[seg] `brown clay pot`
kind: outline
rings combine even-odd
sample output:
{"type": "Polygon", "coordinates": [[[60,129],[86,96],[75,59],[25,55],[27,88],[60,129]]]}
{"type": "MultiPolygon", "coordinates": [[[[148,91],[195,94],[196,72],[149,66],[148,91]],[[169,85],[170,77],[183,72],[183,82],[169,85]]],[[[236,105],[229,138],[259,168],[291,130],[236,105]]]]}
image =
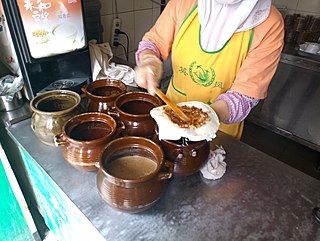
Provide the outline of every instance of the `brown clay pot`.
{"type": "Polygon", "coordinates": [[[119,80],[100,79],[89,83],[87,86],[82,88],[82,90],[86,95],[88,99],[87,106],[87,110],[91,112],[98,112],[107,113],[108,109],[114,106],[114,102],[117,97],[126,92],[126,86],[119,80]]]}
{"type": "Polygon", "coordinates": [[[107,113],[117,120],[121,124],[123,128],[122,133],[123,136],[133,136],[150,137],[154,136],[156,123],[150,114],[150,110],[154,108],[163,104],[163,102],[157,97],[144,92],[128,92],[121,95],[114,101],[114,107],[107,113]]]}
{"type": "Polygon", "coordinates": [[[95,163],[99,161],[100,153],[108,142],[112,140],[115,134],[117,126],[115,120],[107,114],[95,112],[90,112],[75,116],[66,122],[61,133],[55,136],[55,145],[61,148],[64,159],[70,164],[79,170],[92,171],[97,170],[95,163]]]}
{"type": "Polygon", "coordinates": [[[62,128],[67,120],[83,111],[80,105],[81,98],[79,94],[75,92],[67,90],[51,90],[38,95],[32,99],[30,103],[30,107],[33,112],[31,122],[31,127],[33,131],[39,139],[42,142],[49,145],[54,145],[54,135],[61,133],[62,128]]]}
{"type": "Polygon", "coordinates": [[[144,137],[138,137],[128,136],[116,139],[109,143],[101,154],[99,164],[99,169],[97,173],[97,187],[101,196],[106,202],[110,206],[121,211],[134,213],[143,211],[149,208],[159,200],[166,186],[167,179],[171,178],[173,169],[173,164],[169,162],[164,161],[164,157],[161,147],[154,142],[144,137]]]}
{"type": "Polygon", "coordinates": [[[174,164],[174,168],[173,175],[176,176],[188,176],[193,174],[199,171],[201,167],[205,164],[209,156],[210,152],[210,143],[206,140],[194,142],[181,139],[176,141],[172,140],[158,140],[157,125],[156,127],[156,135],[152,138],[155,142],[159,143],[165,154],[166,159],[174,164]]]}

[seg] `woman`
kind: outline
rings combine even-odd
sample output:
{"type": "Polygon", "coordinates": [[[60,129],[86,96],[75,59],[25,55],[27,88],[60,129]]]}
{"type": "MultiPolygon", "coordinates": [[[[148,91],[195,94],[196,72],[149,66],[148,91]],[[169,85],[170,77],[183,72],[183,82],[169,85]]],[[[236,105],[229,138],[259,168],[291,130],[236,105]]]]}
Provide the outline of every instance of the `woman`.
{"type": "Polygon", "coordinates": [[[170,0],[154,26],[144,36],[136,53],[136,81],[139,86],[147,89],[149,93],[154,94],[154,88],[158,86],[162,73],[162,61],[167,59],[171,54],[173,74],[166,94],[175,103],[195,100],[207,103],[215,110],[221,123],[220,130],[230,135],[240,139],[243,127],[243,121],[250,111],[260,100],[266,97],[268,87],[277,67],[283,46],[284,30],[283,18],[276,8],[271,4],[271,0],[170,0]]]}

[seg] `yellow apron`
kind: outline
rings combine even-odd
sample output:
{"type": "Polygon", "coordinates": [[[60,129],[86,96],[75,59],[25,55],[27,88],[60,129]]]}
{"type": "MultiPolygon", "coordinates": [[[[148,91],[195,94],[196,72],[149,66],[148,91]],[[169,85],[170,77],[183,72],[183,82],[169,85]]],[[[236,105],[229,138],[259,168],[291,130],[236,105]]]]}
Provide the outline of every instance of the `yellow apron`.
{"type": "MultiPolygon", "coordinates": [[[[208,52],[202,49],[200,42],[200,24],[198,18],[198,8],[196,6],[187,17],[180,28],[173,43],[172,52],[172,62],[173,74],[166,94],[173,102],[177,103],[187,101],[201,101],[208,104],[213,103],[218,96],[230,89],[242,64],[246,57],[248,52],[253,34],[253,30],[249,30],[244,32],[235,33],[222,49],[214,52],[208,52]]],[[[240,123],[228,124],[221,123],[220,130],[234,137],[240,139],[243,127],[243,122],[240,123]]]]}

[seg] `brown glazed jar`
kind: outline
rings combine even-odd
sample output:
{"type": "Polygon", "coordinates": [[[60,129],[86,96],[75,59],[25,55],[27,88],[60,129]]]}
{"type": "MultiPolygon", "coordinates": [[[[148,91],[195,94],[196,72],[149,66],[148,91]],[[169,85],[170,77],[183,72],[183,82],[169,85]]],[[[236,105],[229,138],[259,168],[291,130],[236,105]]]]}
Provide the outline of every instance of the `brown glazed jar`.
{"type": "Polygon", "coordinates": [[[67,120],[83,111],[80,105],[81,98],[79,94],[75,92],[67,90],[51,90],[38,95],[30,101],[30,107],[33,112],[31,120],[31,127],[34,132],[41,142],[50,145],[54,145],[54,135],[61,133],[62,128],[67,120]]]}
{"type": "Polygon", "coordinates": [[[174,164],[174,168],[173,175],[176,176],[188,176],[194,174],[199,171],[201,167],[205,164],[209,156],[210,152],[210,143],[206,140],[194,142],[182,138],[179,140],[159,140],[158,138],[157,125],[156,127],[156,135],[152,138],[155,142],[159,143],[165,154],[165,158],[174,164]]]}
{"type": "Polygon", "coordinates": [[[154,136],[156,123],[150,114],[150,110],[163,104],[162,100],[157,97],[144,92],[128,92],[121,95],[114,101],[114,107],[107,113],[117,120],[121,124],[123,128],[122,133],[123,136],[133,136],[150,137],[154,136]]]}
{"type": "Polygon", "coordinates": [[[162,149],[155,142],[143,137],[138,137],[128,136],[116,139],[109,143],[105,148],[101,154],[99,164],[99,169],[97,173],[97,187],[101,196],[106,202],[110,206],[115,209],[126,212],[135,213],[143,211],[149,208],[159,200],[166,187],[167,179],[171,178],[173,169],[173,164],[164,160],[162,149]]]}
{"type": "Polygon", "coordinates": [[[119,80],[100,79],[89,83],[87,86],[82,88],[82,90],[86,95],[88,99],[87,106],[87,111],[92,112],[98,112],[107,113],[108,109],[114,106],[114,102],[117,97],[126,92],[126,86],[119,80]]]}
{"type": "Polygon", "coordinates": [[[95,163],[99,161],[99,157],[101,152],[107,143],[113,139],[117,126],[115,120],[107,114],[96,112],[90,112],[77,115],[66,122],[61,133],[55,136],[55,145],[61,148],[64,159],[74,167],[80,170],[91,171],[97,170],[95,163]]]}

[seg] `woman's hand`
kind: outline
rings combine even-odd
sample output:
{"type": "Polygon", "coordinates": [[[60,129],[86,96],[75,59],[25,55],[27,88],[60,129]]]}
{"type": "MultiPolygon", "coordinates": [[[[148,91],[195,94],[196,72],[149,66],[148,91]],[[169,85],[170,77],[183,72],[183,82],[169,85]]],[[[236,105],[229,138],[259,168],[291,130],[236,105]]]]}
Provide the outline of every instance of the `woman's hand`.
{"type": "Polygon", "coordinates": [[[163,69],[163,65],[162,61],[158,58],[154,52],[146,50],[147,51],[142,52],[139,57],[139,62],[136,67],[135,70],[135,80],[139,87],[147,89],[147,90],[150,94],[155,95],[155,88],[159,86],[159,83],[162,76],[163,69]]]}

